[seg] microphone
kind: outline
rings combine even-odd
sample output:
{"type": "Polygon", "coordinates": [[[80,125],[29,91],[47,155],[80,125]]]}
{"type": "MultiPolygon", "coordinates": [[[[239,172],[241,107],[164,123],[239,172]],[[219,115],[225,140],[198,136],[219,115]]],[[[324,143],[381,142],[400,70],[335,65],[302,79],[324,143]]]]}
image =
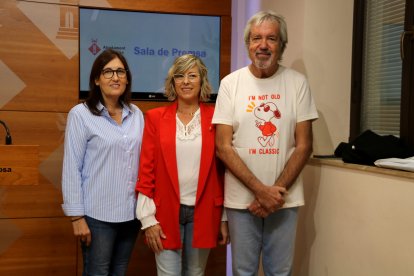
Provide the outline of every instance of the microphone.
{"type": "Polygon", "coordinates": [[[11,137],[9,129],[5,123],[6,122],[4,122],[0,120],[0,125],[1,123],[4,127],[6,131],[5,144],[7,145],[11,145],[12,143],[12,137],[11,137]]]}

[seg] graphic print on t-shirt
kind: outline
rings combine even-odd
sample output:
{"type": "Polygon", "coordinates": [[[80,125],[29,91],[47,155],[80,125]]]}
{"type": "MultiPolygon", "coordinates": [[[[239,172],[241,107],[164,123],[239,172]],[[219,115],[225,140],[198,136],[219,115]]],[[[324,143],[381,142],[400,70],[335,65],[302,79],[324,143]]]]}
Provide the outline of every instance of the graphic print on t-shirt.
{"type": "MultiPolygon", "coordinates": [[[[281,113],[276,104],[270,101],[265,101],[269,97],[263,95],[258,98],[266,99],[260,102],[258,106],[256,106],[255,102],[251,101],[248,107],[247,112],[251,112],[254,117],[255,115],[255,127],[259,129],[259,134],[257,138],[257,142],[264,148],[272,147],[275,143],[275,139],[277,139],[279,135],[278,129],[274,121],[281,118],[281,113]]],[[[264,153],[276,153],[279,152],[275,149],[270,149],[265,151],[262,149],[258,149],[259,154],[264,153]]],[[[250,149],[250,154],[255,154],[258,152],[254,149],[250,149]]],[[[250,96],[249,99],[255,99],[255,96],[250,96]]],[[[272,96],[276,96],[273,93],[272,96]]]]}

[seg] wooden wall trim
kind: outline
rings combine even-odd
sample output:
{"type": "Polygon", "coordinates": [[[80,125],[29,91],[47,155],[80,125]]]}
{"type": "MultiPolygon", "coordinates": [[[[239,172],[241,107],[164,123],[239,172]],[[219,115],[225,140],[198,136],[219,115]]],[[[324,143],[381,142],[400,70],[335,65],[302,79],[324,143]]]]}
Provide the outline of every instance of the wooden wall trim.
{"type": "Polygon", "coordinates": [[[38,185],[39,181],[38,171],[39,159],[39,145],[0,145],[0,185],[38,185]]]}
{"type": "MultiPolygon", "coordinates": [[[[45,0],[0,0],[0,37],[8,39],[0,39],[0,73],[7,81],[0,89],[0,119],[8,123],[12,136],[14,145],[38,145],[38,185],[0,185],[0,256],[0,275],[77,275],[81,269],[82,261],[78,241],[73,235],[72,226],[62,211],[61,176],[64,135],[67,113],[78,102],[79,78],[78,37],[64,40],[58,33],[61,28],[61,9],[65,10],[69,9],[77,11],[80,6],[130,10],[138,11],[176,13],[221,16],[220,78],[230,73],[231,33],[231,0],[45,0]]],[[[130,268],[127,275],[155,275],[153,253],[144,245],[142,233],[132,257],[130,268]]],[[[206,275],[225,275],[226,247],[218,247],[211,252],[206,275]]],[[[158,106],[171,104],[167,102],[135,101],[134,103],[144,111],[158,106]]]]}
{"type": "MultiPolygon", "coordinates": [[[[185,0],[123,0],[107,0],[111,8],[139,11],[160,12],[165,12],[190,14],[211,15],[218,15],[227,16],[231,15],[231,1],[213,0],[205,1],[207,0],[195,0],[191,1],[185,0]]],[[[107,7],[108,7],[104,1],[79,0],[79,6],[107,7]]]]}

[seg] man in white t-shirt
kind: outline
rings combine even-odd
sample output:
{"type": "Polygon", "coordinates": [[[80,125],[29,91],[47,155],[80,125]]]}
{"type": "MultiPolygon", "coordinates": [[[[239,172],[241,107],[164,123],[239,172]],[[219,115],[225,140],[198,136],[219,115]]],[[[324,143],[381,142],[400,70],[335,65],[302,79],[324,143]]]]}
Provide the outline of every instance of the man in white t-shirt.
{"type": "Polygon", "coordinates": [[[253,275],[257,272],[261,253],[265,275],[290,275],[292,265],[297,219],[298,206],[304,205],[303,186],[300,174],[312,151],[312,121],[319,117],[306,79],[302,74],[278,64],[287,45],[287,27],[283,18],[271,12],[258,12],[247,22],[244,35],[245,43],[252,63],[248,66],[231,73],[221,81],[213,121],[216,126],[216,144],[218,156],[226,166],[225,183],[225,205],[228,219],[232,250],[233,275],[253,275]]]}

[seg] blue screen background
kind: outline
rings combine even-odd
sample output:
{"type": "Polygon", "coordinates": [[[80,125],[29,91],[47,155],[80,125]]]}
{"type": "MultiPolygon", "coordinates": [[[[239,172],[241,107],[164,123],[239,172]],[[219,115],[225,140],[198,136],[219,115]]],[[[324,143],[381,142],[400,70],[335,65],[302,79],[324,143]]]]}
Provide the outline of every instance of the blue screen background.
{"type": "Polygon", "coordinates": [[[106,48],[113,48],[122,52],[128,61],[132,76],[132,93],[144,92],[149,93],[157,92],[162,94],[164,90],[164,83],[168,70],[176,57],[191,50],[202,59],[209,71],[209,80],[216,94],[219,86],[220,42],[220,16],[207,16],[153,13],[107,10],[80,8],[79,34],[80,56],[80,91],[88,91],[90,70],[96,56],[106,48]]]}

